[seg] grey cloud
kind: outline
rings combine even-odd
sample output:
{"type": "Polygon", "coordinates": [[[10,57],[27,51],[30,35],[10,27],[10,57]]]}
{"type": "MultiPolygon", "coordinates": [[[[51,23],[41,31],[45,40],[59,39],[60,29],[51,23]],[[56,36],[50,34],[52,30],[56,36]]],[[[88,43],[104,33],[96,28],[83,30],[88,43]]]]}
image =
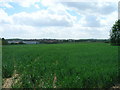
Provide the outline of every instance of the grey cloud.
{"type": "Polygon", "coordinates": [[[27,25],[38,26],[71,26],[71,23],[69,21],[65,20],[62,20],[50,19],[51,18],[42,20],[40,19],[36,20],[34,19],[30,21],[32,22],[26,22],[27,25]]]}
{"type": "Polygon", "coordinates": [[[87,11],[85,12],[91,11],[89,12],[94,13],[105,14],[103,15],[109,14],[117,10],[117,5],[114,4],[116,3],[110,2],[106,2],[106,4],[103,4],[103,6],[102,3],[92,2],[62,2],[62,4],[66,5],[66,6],[75,8],[79,10],[80,11],[85,11],[83,12],[87,11]],[[102,5],[102,6],[97,5],[100,4],[102,5]]]}
{"type": "Polygon", "coordinates": [[[86,16],[85,18],[86,24],[82,26],[89,27],[100,27],[101,25],[99,19],[98,21],[96,16],[89,15],[91,16],[86,16]]]}
{"type": "Polygon", "coordinates": [[[33,18],[37,16],[30,17],[32,16],[23,16],[17,15],[19,16],[14,16],[12,17],[14,22],[15,22],[15,24],[25,25],[32,26],[39,26],[37,27],[41,26],[39,27],[52,26],[66,26],[64,27],[72,26],[72,22],[70,21],[68,20],[70,19],[66,19],[62,18],[59,20],[58,18],[44,17],[45,18],[41,17],[33,18]]]}
{"type": "Polygon", "coordinates": [[[0,19],[0,24],[10,24],[10,22],[5,20],[5,19],[1,20],[0,19]]]}
{"type": "Polygon", "coordinates": [[[85,10],[88,9],[93,8],[92,5],[94,3],[91,4],[87,2],[63,2],[61,3],[69,7],[73,7],[81,10],[85,10]]]}
{"type": "Polygon", "coordinates": [[[117,10],[117,5],[116,5],[112,3],[111,3],[108,5],[104,6],[100,8],[98,8],[98,11],[102,14],[109,14],[117,10]]]}

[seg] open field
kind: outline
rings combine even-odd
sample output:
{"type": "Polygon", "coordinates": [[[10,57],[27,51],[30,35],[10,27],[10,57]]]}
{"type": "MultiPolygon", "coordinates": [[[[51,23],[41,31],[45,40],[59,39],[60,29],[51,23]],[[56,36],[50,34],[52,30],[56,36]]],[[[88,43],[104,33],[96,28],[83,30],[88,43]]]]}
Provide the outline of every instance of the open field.
{"type": "Polygon", "coordinates": [[[62,88],[66,87],[73,88],[83,88],[87,87],[92,88],[98,87],[99,88],[110,87],[117,83],[118,75],[118,58],[117,60],[118,54],[118,50],[117,46],[112,46],[107,43],[73,43],[69,44],[49,44],[29,45],[9,45],[3,46],[3,55],[2,59],[3,65],[2,64],[3,83],[4,81],[3,86],[8,78],[12,79],[9,86],[9,87],[18,88],[22,88],[29,87],[36,88],[40,87],[45,88],[62,88]]]}

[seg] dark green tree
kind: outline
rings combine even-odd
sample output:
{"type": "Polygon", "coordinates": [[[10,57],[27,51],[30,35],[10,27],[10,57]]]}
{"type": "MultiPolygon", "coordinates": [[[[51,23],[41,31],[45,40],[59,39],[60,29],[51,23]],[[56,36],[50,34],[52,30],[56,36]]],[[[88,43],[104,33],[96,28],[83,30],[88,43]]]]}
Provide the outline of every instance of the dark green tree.
{"type": "Polygon", "coordinates": [[[120,20],[117,20],[113,26],[110,32],[110,41],[112,45],[120,45],[120,20]]]}

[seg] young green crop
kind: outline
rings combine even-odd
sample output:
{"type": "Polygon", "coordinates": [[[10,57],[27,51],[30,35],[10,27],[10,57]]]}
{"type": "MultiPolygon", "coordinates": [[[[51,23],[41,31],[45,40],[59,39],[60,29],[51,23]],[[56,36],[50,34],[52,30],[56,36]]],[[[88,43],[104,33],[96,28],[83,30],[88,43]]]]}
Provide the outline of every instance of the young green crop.
{"type": "Polygon", "coordinates": [[[40,88],[38,87],[47,88],[51,88],[55,87],[58,88],[63,88],[67,87],[72,88],[83,88],[87,87],[94,88],[98,88],[109,87],[113,85],[117,82],[118,74],[118,61],[117,59],[118,55],[118,51],[116,46],[110,46],[109,44],[105,43],[74,43],[70,44],[49,44],[29,45],[15,45],[3,46],[3,78],[13,77],[11,76],[15,73],[19,74],[19,78],[18,82],[13,84],[12,87],[14,88],[18,87],[23,88],[29,87],[30,88],[40,88]]]}

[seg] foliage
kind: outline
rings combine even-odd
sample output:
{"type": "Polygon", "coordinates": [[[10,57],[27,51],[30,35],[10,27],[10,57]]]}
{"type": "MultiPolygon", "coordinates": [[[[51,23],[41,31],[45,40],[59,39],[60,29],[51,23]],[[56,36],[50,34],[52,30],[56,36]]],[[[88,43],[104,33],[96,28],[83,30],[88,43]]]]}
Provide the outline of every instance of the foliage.
{"type": "Polygon", "coordinates": [[[13,85],[13,89],[14,87],[27,88],[51,88],[55,87],[60,88],[87,88],[85,87],[94,88],[102,88],[106,87],[107,88],[114,85],[117,81],[118,70],[117,51],[117,47],[111,46],[107,43],[79,43],[75,44],[54,44],[24,45],[17,45],[3,46],[3,78],[5,78],[12,75],[16,69],[16,73],[19,74],[20,81],[13,85]]]}
{"type": "Polygon", "coordinates": [[[110,40],[112,45],[120,45],[120,20],[116,21],[112,28],[110,35],[110,40]]]}

